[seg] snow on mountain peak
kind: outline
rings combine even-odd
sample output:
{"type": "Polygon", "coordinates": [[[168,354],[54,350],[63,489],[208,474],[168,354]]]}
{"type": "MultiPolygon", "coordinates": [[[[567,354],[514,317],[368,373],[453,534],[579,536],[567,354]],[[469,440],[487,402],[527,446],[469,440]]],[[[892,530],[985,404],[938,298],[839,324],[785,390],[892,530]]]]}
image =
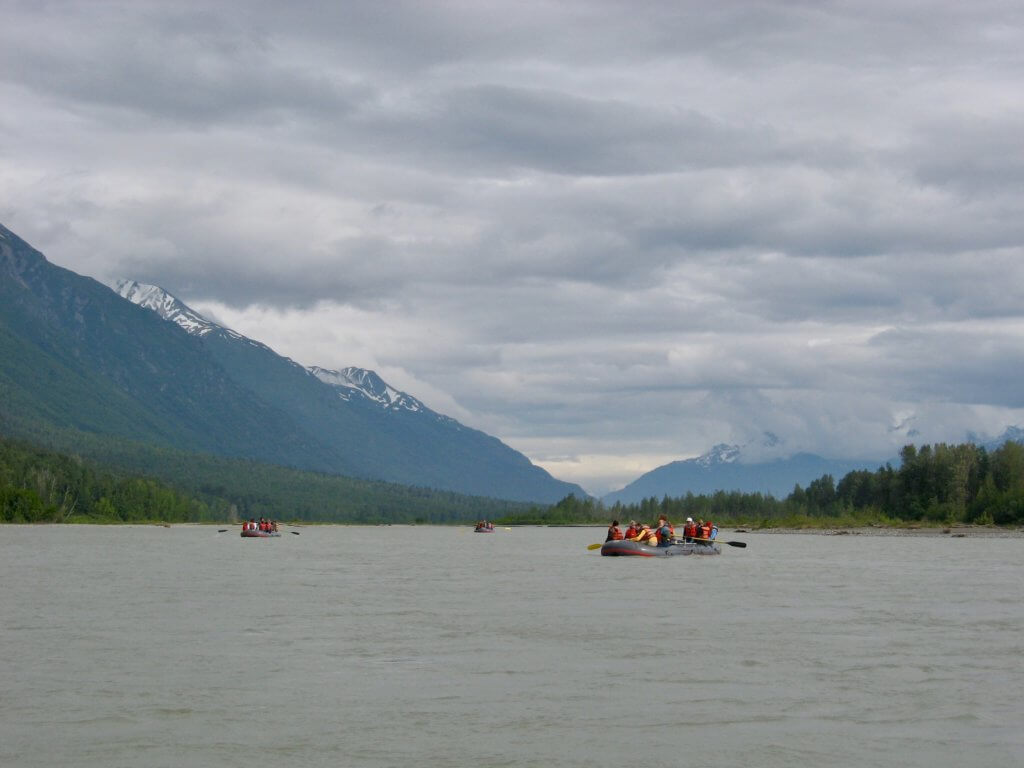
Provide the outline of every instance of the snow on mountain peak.
{"type": "Polygon", "coordinates": [[[414,397],[390,387],[373,371],[351,366],[338,371],[313,366],[307,369],[321,381],[336,388],[341,398],[348,401],[353,396],[363,396],[387,409],[420,412],[432,412],[414,397]]]}
{"type": "Polygon", "coordinates": [[[706,467],[717,464],[734,463],[739,458],[741,447],[736,445],[717,444],[709,451],[694,460],[696,464],[706,467]]]}
{"type": "Polygon", "coordinates": [[[196,312],[160,287],[129,280],[117,280],[113,289],[122,297],[142,307],[152,310],[165,319],[175,323],[192,335],[203,336],[219,327],[196,312]]]}
{"type": "MultiPolygon", "coordinates": [[[[313,366],[304,370],[334,388],[341,400],[350,401],[354,398],[365,398],[386,410],[416,412],[433,415],[436,419],[458,425],[454,419],[434,412],[417,399],[388,385],[373,371],[355,367],[346,367],[339,371],[313,366]]],[[[255,346],[267,348],[263,344],[247,338],[208,320],[160,287],[131,280],[119,280],[111,287],[122,297],[142,307],[153,311],[166,320],[175,323],[191,335],[204,336],[214,331],[255,346]]]]}

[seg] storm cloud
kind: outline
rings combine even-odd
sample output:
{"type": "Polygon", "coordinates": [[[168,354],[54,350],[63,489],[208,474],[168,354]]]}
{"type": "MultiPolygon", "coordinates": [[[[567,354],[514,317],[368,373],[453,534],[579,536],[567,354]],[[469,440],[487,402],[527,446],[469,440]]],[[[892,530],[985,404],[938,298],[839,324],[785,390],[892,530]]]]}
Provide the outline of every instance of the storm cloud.
{"type": "Polygon", "coordinates": [[[188,303],[306,365],[369,367],[433,407],[504,440],[559,476],[600,494],[659,464],[697,454],[720,442],[748,444],[750,456],[810,450],[834,457],[889,457],[905,442],[956,441],[1024,422],[1024,399],[1015,378],[1024,367],[1024,9],[1016,2],[736,2],[307,2],[0,2],[0,220],[58,264],[105,281],[126,277],[162,285],[188,303]]]}

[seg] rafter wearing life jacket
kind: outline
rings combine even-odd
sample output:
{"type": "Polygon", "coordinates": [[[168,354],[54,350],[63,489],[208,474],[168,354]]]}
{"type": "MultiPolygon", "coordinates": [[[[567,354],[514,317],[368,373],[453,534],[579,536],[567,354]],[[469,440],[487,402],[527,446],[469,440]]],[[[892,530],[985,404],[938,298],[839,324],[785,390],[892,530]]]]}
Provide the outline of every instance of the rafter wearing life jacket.
{"type": "Polygon", "coordinates": [[[618,520],[614,520],[608,529],[606,541],[621,540],[623,539],[623,532],[618,528],[619,522],[618,520]]]}
{"type": "Polygon", "coordinates": [[[690,542],[691,541],[698,536],[697,526],[693,519],[688,517],[683,528],[683,533],[684,541],[690,542]]]}

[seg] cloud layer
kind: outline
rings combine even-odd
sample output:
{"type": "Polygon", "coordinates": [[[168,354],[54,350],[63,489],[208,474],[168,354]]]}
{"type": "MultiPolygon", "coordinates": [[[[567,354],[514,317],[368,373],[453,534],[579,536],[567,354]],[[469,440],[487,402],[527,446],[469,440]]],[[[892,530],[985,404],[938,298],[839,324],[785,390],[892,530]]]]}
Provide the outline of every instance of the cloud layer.
{"type": "Polygon", "coordinates": [[[957,440],[1024,421],[1024,397],[1015,379],[1024,368],[1024,54],[1024,10],[1015,2],[926,3],[620,2],[263,3],[111,2],[4,3],[0,55],[0,220],[60,264],[104,280],[122,276],[159,284],[198,308],[306,364],[367,366],[435,408],[500,437],[558,475],[599,494],[659,464],[701,452],[716,442],[758,443],[765,430],[781,437],[776,451],[812,450],[831,456],[889,456],[905,441],[957,440]]]}

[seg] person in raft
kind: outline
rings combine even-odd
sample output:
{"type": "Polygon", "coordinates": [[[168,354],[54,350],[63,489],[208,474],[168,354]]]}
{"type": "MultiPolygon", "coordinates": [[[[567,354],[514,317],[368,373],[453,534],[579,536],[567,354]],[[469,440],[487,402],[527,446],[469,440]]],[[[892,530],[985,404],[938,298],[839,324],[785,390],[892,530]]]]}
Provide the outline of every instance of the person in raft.
{"type": "Polygon", "coordinates": [[[692,517],[688,517],[683,528],[683,536],[685,542],[692,542],[698,535],[697,526],[692,517]]]}
{"type": "Polygon", "coordinates": [[[709,520],[707,521],[702,521],[701,528],[701,537],[705,540],[709,542],[713,541],[716,537],[719,529],[709,520]]]}
{"type": "Polygon", "coordinates": [[[612,523],[609,527],[607,532],[606,541],[619,540],[623,540],[623,533],[619,528],[619,521],[614,519],[612,523]]]}
{"type": "Polygon", "coordinates": [[[628,527],[624,533],[624,539],[629,540],[634,540],[638,534],[640,530],[635,520],[631,520],[628,527]]]}
{"type": "Polygon", "coordinates": [[[675,538],[674,529],[668,521],[666,517],[663,515],[659,517],[658,524],[656,531],[657,541],[659,547],[668,547],[675,543],[675,538]]]}
{"type": "Polygon", "coordinates": [[[643,544],[647,544],[651,546],[655,546],[658,544],[657,533],[645,524],[641,523],[637,525],[637,534],[631,539],[643,544]]]}

